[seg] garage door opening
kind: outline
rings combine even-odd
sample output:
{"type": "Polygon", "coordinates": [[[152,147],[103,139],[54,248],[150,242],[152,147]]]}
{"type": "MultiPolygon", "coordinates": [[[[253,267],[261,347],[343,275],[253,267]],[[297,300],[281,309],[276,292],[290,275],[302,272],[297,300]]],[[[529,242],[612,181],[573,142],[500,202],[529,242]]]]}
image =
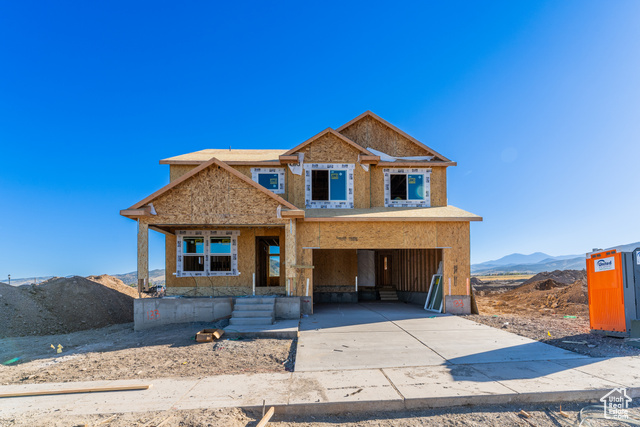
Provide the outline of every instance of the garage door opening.
{"type": "Polygon", "coordinates": [[[394,299],[396,295],[398,300],[423,305],[427,296],[432,277],[437,271],[439,263],[443,260],[443,249],[353,249],[347,250],[313,249],[313,263],[314,303],[373,301],[394,299]],[[356,279],[358,284],[356,292],[356,279]]]}

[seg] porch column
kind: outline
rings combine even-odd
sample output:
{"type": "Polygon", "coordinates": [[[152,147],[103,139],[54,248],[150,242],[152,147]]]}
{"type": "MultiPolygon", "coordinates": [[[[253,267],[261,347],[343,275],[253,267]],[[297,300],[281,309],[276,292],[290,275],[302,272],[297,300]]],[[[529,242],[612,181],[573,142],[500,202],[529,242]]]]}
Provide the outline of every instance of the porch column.
{"type": "Polygon", "coordinates": [[[137,275],[138,281],[144,280],[144,287],[148,286],[149,271],[148,264],[148,224],[139,221],[138,224],[137,247],[137,275]]]}
{"type": "Polygon", "coordinates": [[[296,265],[296,219],[289,219],[288,223],[285,226],[285,243],[286,263],[285,261],[286,268],[285,275],[286,285],[288,289],[288,295],[297,293],[296,290],[296,269],[292,266],[296,265]]]}

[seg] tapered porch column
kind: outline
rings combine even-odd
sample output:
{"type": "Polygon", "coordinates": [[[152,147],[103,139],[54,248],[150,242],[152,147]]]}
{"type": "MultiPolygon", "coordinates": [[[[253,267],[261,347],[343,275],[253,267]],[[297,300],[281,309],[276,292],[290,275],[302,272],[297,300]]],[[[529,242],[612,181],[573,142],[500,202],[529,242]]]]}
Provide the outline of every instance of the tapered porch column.
{"type": "Polygon", "coordinates": [[[286,267],[285,276],[288,295],[296,294],[296,278],[297,272],[294,267],[296,264],[296,219],[289,219],[288,223],[285,226],[285,250],[286,256],[285,269],[286,267]]]}
{"type": "Polygon", "coordinates": [[[144,281],[144,287],[148,286],[149,273],[148,260],[148,224],[138,221],[137,250],[137,277],[139,282],[142,278],[144,281]]]}

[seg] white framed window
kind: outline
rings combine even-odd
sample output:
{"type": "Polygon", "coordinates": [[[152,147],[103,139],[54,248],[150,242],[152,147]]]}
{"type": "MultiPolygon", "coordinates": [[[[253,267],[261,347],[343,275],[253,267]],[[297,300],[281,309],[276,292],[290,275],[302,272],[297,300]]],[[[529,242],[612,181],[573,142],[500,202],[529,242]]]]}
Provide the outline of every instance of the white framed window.
{"type": "Polygon", "coordinates": [[[240,274],[237,267],[237,237],[241,232],[233,230],[180,230],[176,232],[177,240],[176,277],[185,277],[226,276],[236,276],[240,274]]]}
{"type": "Polygon", "coordinates": [[[354,164],[304,164],[305,176],[305,204],[306,208],[343,208],[352,209],[354,206],[354,164]]]}
{"type": "Polygon", "coordinates": [[[274,193],[279,194],[285,193],[285,168],[251,168],[252,180],[256,182],[274,193]]]}
{"type": "Polygon", "coordinates": [[[406,169],[383,169],[384,179],[385,203],[385,207],[430,207],[430,181],[431,169],[419,168],[408,168],[406,169]]]}

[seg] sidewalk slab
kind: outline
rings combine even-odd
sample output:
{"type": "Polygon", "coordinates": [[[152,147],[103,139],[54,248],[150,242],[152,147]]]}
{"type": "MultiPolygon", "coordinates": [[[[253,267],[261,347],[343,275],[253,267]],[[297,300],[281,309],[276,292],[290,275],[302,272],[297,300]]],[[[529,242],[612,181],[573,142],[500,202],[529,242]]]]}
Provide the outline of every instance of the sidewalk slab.
{"type": "Polygon", "coordinates": [[[444,363],[444,359],[409,335],[397,332],[366,332],[316,333],[302,332],[298,342],[295,372],[312,371],[320,371],[346,369],[371,369],[391,367],[430,365],[436,365],[444,363]]]}
{"type": "MultiPolygon", "coordinates": [[[[607,380],[628,388],[640,386],[640,357],[634,356],[629,357],[605,358],[591,358],[587,361],[583,360],[557,360],[554,362],[560,365],[589,375],[607,380]]],[[[640,394],[634,395],[630,395],[630,397],[638,397],[640,394]]]]}
{"type": "Polygon", "coordinates": [[[495,329],[474,328],[466,330],[412,331],[411,333],[424,344],[446,359],[449,363],[462,364],[489,363],[499,362],[567,359],[587,357],[508,332],[495,329]]]}
{"type": "Polygon", "coordinates": [[[474,365],[474,369],[514,391],[520,394],[539,393],[560,393],[585,390],[610,390],[620,386],[620,384],[573,369],[567,368],[553,361],[531,361],[526,363],[495,363],[474,365]]]}
{"type": "Polygon", "coordinates": [[[124,412],[137,412],[166,410],[173,407],[186,393],[198,383],[199,379],[190,378],[186,379],[166,379],[128,380],[119,380],[111,382],[109,386],[120,386],[136,384],[152,384],[151,388],[147,390],[117,392],[95,393],[76,395],[75,407],[70,412],[76,414],[90,414],[124,412]]]}
{"type": "Polygon", "coordinates": [[[288,404],[289,387],[291,382],[291,373],[267,373],[266,374],[224,375],[208,377],[201,380],[182,397],[174,406],[178,409],[240,407],[262,407],[264,400],[268,406],[288,404]]]}
{"type": "Polygon", "coordinates": [[[369,370],[312,372],[297,372],[293,374],[288,407],[285,411],[289,414],[296,413],[318,413],[338,411],[338,412],[358,410],[378,411],[389,410],[400,410],[404,408],[403,398],[395,389],[381,370],[371,369],[369,370]]]}
{"type": "Polygon", "coordinates": [[[445,406],[450,403],[452,397],[473,396],[511,395],[517,393],[469,366],[451,365],[449,366],[437,366],[427,367],[382,369],[389,379],[406,400],[406,408],[417,408],[423,405],[425,399],[433,401],[429,404],[439,406],[439,401],[445,406]]]}

